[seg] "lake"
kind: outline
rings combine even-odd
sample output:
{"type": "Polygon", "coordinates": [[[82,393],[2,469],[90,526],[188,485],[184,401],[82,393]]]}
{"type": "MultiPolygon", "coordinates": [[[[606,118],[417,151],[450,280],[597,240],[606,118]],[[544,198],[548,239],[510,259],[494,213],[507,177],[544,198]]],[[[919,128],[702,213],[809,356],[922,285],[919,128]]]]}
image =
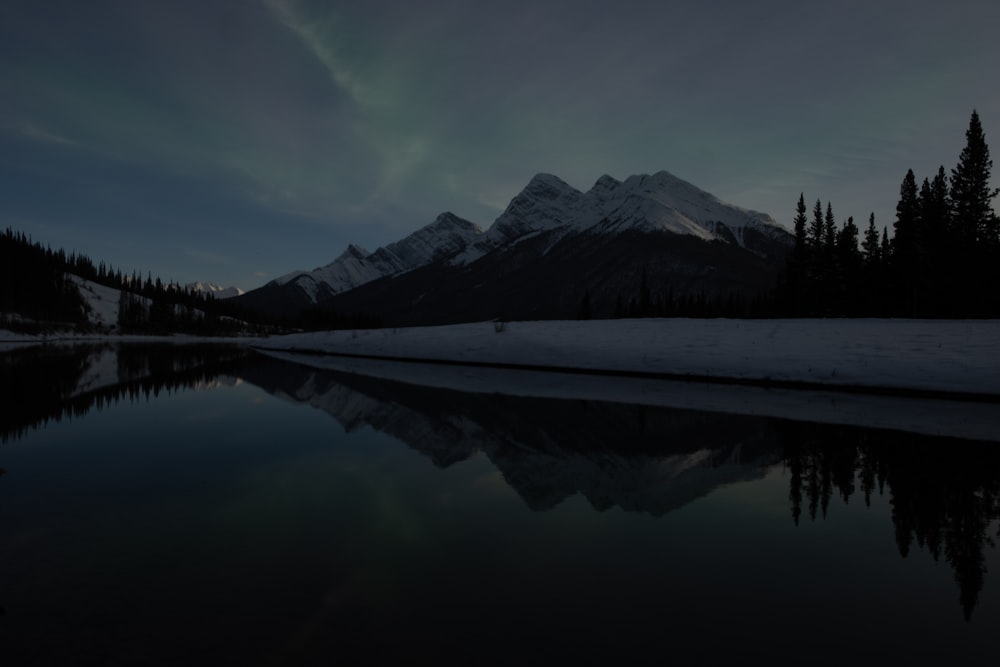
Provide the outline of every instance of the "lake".
{"type": "Polygon", "coordinates": [[[0,660],[15,665],[244,665],[387,664],[432,660],[449,664],[658,663],[958,664],[989,659],[1000,622],[1000,559],[994,546],[1000,523],[1000,450],[996,442],[753,415],[737,409],[715,412],[602,400],[542,398],[427,386],[289,363],[234,346],[81,345],[27,347],[0,352],[0,660]]]}

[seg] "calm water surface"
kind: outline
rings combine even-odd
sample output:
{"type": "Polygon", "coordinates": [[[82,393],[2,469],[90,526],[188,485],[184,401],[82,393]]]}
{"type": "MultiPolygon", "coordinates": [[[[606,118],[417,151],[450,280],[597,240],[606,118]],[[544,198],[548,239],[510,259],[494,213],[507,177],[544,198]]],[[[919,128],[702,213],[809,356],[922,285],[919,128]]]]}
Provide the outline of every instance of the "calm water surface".
{"type": "Polygon", "coordinates": [[[991,659],[1000,625],[1000,564],[996,551],[1000,466],[997,444],[761,418],[592,401],[531,399],[426,388],[293,365],[232,348],[134,347],[28,348],[0,353],[0,608],[0,661],[14,665],[391,664],[428,658],[451,664],[648,663],[705,664],[753,662],[960,664],[991,659]]]}

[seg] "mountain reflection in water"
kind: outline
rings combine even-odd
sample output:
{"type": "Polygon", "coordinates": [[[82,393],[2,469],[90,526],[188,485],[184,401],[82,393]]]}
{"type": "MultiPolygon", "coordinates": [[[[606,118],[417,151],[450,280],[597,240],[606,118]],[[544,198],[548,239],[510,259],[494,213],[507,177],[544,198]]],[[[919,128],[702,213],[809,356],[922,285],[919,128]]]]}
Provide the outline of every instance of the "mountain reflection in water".
{"type": "Polygon", "coordinates": [[[527,398],[432,388],[301,366],[259,355],[238,346],[38,346],[0,353],[0,400],[4,406],[0,432],[3,442],[20,440],[50,422],[83,417],[92,409],[110,408],[120,401],[152,400],[159,394],[236,382],[250,383],[283,400],[309,405],[330,415],[350,434],[369,427],[401,441],[443,470],[482,454],[532,511],[549,512],[576,495],[585,498],[595,511],[619,510],[661,518],[735,483],[762,479],[780,469],[788,479],[788,523],[822,523],[835,499],[871,504],[873,497],[887,497],[898,551],[904,559],[917,548],[947,562],[954,573],[962,614],[971,621],[986,580],[986,563],[1000,517],[1000,455],[994,445],[845,426],[821,425],[768,418],[596,401],[527,398]]]}

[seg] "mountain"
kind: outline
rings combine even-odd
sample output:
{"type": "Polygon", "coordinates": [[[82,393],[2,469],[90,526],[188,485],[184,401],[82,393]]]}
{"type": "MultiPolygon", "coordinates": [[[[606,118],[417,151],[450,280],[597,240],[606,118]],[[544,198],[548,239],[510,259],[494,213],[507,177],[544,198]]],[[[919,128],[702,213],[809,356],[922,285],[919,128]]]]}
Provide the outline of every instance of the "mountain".
{"type": "Polygon", "coordinates": [[[787,238],[787,232],[768,215],[739,208],[726,203],[665,171],[652,175],[632,176],[623,182],[606,175],[602,176],[588,192],[581,193],[552,174],[537,174],[511,202],[487,233],[457,257],[454,262],[467,264],[504,245],[545,233],[553,233],[553,242],[570,234],[591,233],[606,236],[635,231],[647,233],[664,232],[691,236],[707,241],[720,240],[753,249],[757,233],[772,239],[787,238]]]}
{"type": "Polygon", "coordinates": [[[622,181],[604,175],[584,194],[552,174],[537,174],[486,231],[448,212],[405,239],[370,253],[353,245],[329,265],[307,272],[293,272],[239,298],[242,305],[272,314],[295,316],[305,308],[319,308],[344,313],[366,313],[389,325],[428,324],[495,318],[530,319],[575,317],[585,301],[594,316],[610,316],[648,291],[649,303],[697,299],[748,298],[771,289],[793,241],[791,234],[767,215],[733,206],[665,171],[651,175],[636,175],[622,181]]]}
{"type": "Polygon", "coordinates": [[[295,316],[302,308],[313,306],[337,294],[348,291],[375,280],[403,273],[455,255],[484,233],[482,228],[447,211],[441,214],[432,222],[401,240],[371,252],[353,243],[331,263],[310,271],[295,271],[280,277],[242,297],[241,304],[249,308],[274,314],[295,316]]]}
{"type": "Polygon", "coordinates": [[[185,286],[188,290],[199,293],[202,293],[217,299],[225,299],[243,295],[245,291],[237,287],[232,286],[228,287],[223,287],[213,283],[206,283],[199,281],[198,282],[190,283],[185,286]]]}
{"type": "Polygon", "coordinates": [[[481,227],[447,212],[438,216],[435,221],[401,240],[370,253],[360,246],[351,244],[346,251],[331,263],[310,272],[296,271],[278,278],[274,282],[279,285],[296,284],[305,291],[316,297],[324,293],[334,294],[346,291],[379,278],[405,272],[454,254],[468,246],[471,241],[483,234],[481,227]]]}

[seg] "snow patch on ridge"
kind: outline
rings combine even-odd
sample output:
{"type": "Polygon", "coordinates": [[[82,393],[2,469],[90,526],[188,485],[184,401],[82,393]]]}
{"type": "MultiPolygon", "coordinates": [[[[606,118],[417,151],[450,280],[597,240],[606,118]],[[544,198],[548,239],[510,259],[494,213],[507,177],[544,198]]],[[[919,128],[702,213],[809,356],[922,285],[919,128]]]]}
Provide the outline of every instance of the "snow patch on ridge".
{"type": "Polygon", "coordinates": [[[351,245],[331,263],[308,272],[296,271],[277,278],[273,282],[279,285],[295,283],[313,303],[326,296],[346,291],[384,277],[397,275],[420,267],[458,252],[484,233],[480,227],[447,211],[438,216],[434,221],[401,240],[371,252],[357,245],[351,245]]]}

